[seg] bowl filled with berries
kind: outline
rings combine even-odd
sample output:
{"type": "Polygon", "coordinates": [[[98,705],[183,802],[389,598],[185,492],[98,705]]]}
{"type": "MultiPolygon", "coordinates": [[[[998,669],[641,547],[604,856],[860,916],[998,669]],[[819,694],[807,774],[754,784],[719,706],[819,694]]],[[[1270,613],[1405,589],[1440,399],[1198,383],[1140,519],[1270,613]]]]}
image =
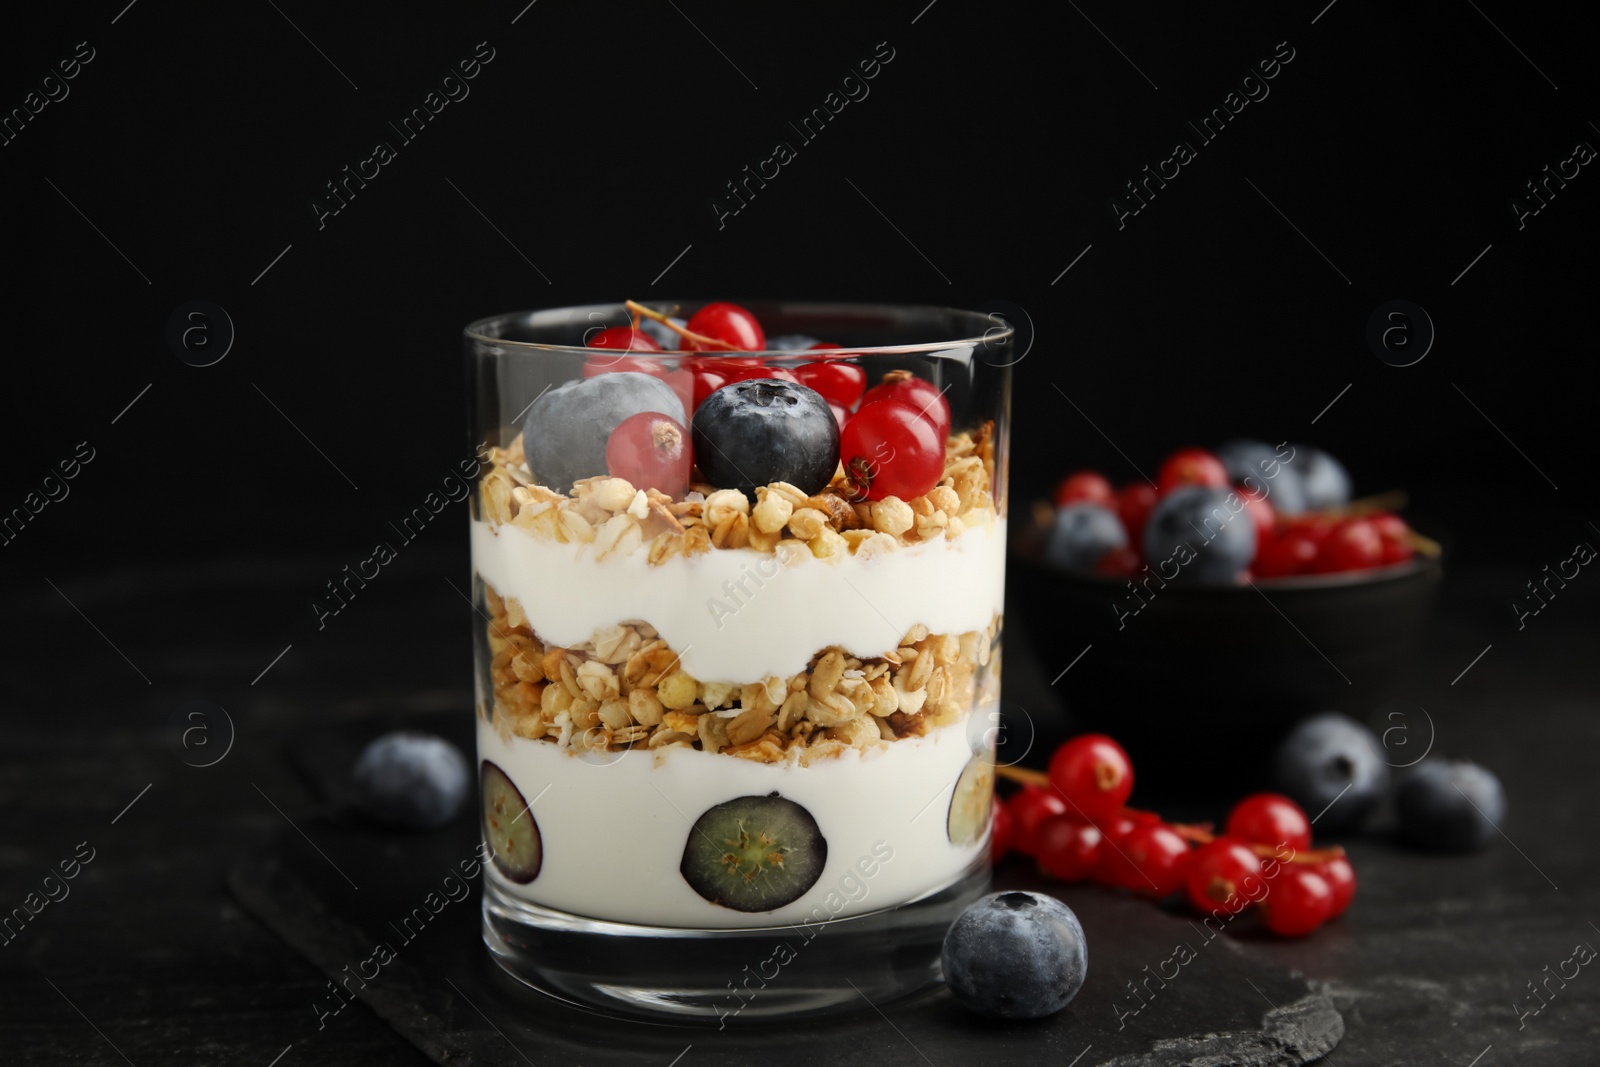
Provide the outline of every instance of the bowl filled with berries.
{"type": "Polygon", "coordinates": [[[1255,764],[1302,716],[1331,707],[1373,707],[1380,703],[1418,638],[1441,578],[1439,544],[1413,530],[1398,513],[1403,493],[1355,499],[1349,472],[1328,452],[1303,444],[1235,440],[1216,449],[1182,448],[1167,457],[1151,482],[1141,478],[1117,488],[1097,471],[1076,471],[1059,482],[1052,501],[1036,505],[1032,525],[1016,536],[1012,591],[1036,644],[1077,662],[1056,680],[1078,722],[1112,728],[1145,761],[1180,776],[1203,760],[1255,764]]]}
{"type": "Polygon", "coordinates": [[[485,869],[484,941],[509,973],[555,996],[607,1012],[717,1022],[856,1010],[937,982],[941,939],[955,915],[987,889],[1005,561],[1009,334],[986,315],[920,306],[631,302],[501,315],[467,327],[475,442],[483,442],[471,523],[478,762],[483,835],[495,858],[485,869]]]}

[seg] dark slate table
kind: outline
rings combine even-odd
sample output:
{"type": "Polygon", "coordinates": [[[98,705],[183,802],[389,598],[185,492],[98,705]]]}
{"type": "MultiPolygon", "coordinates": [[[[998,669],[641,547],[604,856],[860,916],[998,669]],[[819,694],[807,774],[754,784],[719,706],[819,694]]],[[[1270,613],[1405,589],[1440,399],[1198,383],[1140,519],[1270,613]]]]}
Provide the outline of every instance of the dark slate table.
{"type": "MultiPolygon", "coordinates": [[[[1082,915],[1091,941],[1091,978],[1069,1010],[1044,1024],[989,1026],[958,1012],[943,991],[826,1025],[733,1031],[621,1025],[539,1001],[500,976],[477,941],[477,897],[451,904],[361,999],[332,1014],[327,978],[434,884],[428,871],[472,850],[471,820],[416,838],[375,833],[338,815],[325,774],[361,736],[403,722],[470,737],[465,554],[417,547],[320,632],[304,604],[340,561],[248,559],[114,571],[13,571],[5,593],[5,750],[0,787],[8,816],[0,859],[0,890],[7,913],[34,893],[55,895],[0,948],[0,1045],[5,1063],[261,1064],[382,1063],[719,1063],[1295,1063],[1317,1055],[1343,1030],[1328,1063],[1553,1064],[1592,1062],[1600,1043],[1600,978],[1589,969],[1531,992],[1585,943],[1600,945],[1594,761],[1600,734],[1595,681],[1596,615],[1580,590],[1516,633],[1502,602],[1521,582],[1511,571],[1451,574],[1435,622],[1402,687],[1430,710],[1437,750],[1479,758],[1501,774],[1512,803],[1503,838],[1481,855],[1419,856],[1376,835],[1347,841],[1362,884],[1351,914],[1307,940],[1283,943],[1249,932],[1221,936],[1119,1029],[1116,1004],[1130,1004],[1124,986],[1194,933],[1185,915],[1087,887],[1056,888],[1082,915]],[[199,698],[226,708],[233,736],[219,722],[181,744],[183,704],[199,698]],[[50,871],[77,857],[76,878],[46,883],[50,871]]],[[[1017,641],[1008,651],[1008,692],[1034,710],[1044,736],[1069,727],[1051,708],[1048,678],[1017,641]]],[[[1183,816],[1218,817],[1234,788],[1220,780],[1216,797],[1185,797],[1183,816]]],[[[996,877],[1002,887],[1040,884],[1023,863],[1009,862],[996,877]]]]}

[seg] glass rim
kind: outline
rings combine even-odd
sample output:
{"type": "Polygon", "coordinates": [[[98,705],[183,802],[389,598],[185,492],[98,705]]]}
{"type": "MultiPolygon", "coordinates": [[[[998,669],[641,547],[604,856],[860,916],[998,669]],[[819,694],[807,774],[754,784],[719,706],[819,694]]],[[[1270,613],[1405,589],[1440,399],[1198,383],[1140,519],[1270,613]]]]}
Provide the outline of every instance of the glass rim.
{"type": "MultiPolygon", "coordinates": [[[[980,334],[937,341],[890,345],[848,346],[824,349],[790,349],[683,351],[627,351],[507,339],[487,334],[487,327],[532,316],[597,311],[628,312],[621,302],[529,309],[492,315],[470,322],[462,331],[468,341],[518,350],[570,354],[591,357],[600,354],[646,360],[660,359],[744,357],[757,356],[803,358],[814,361],[868,355],[893,355],[937,352],[951,349],[1005,343],[1016,337],[1016,328],[992,313],[935,305],[799,301],[750,301],[742,305],[760,307],[774,305],[792,311],[864,311],[876,309],[884,311],[933,313],[992,324],[980,334]]],[[[635,301],[669,316],[685,306],[700,307],[717,301],[654,301],[635,301]]]]}

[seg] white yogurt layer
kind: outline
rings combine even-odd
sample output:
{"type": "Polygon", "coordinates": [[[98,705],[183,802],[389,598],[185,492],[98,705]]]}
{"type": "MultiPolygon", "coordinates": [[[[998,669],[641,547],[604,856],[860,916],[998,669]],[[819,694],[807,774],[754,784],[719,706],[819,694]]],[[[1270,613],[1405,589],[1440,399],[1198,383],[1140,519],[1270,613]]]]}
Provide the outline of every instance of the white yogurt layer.
{"type": "Polygon", "coordinates": [[[968,528],[953,541],[937,540],[866,558],[849,555],[824,560],[803,552],[787,566],[757,549],[717,549],[689,558],[678,556],[652,567],[643,550],[596,559],[591,545],[556,542],[514,526],[472,522],[472,560],[477,573],[502,596],[516,598],[536,635],[547,643],[568,647],[589,640],[597,629],[626,621],[647,621],[680,657],[683,669],[698,680],[743,684],[804,671],[817,651],[835,645],[862,659],[895,650],[901,637],[919,622],[932,633],[956,634],[985,629],[1003,604],[1006,522],[968,528]]]}
{"type": "Polygon", "coordinates": [[[513,737],[508,743],[480,718],[477,751],[503,769],[528,802],[542,841],[543,863],[530,884],[511,884],[487,864],[488,875],[509,895],[571,914],[620,922],[684,928],[747,928],[813,922],[874,911],[919,898],[955,880],[989,847],[987,832],[975,843],[957,847],[948,839],[947,818],[955,783],[976,750],[985,752],[983,723],[992,722],[998,705],[975,709],[971,720],[865,751],[853,749],[805,767],[762,763],[685,748],[576,755],[550,742],[513,737]],[[735,798],[775,792],[809,810],[826,842],[826,864],[816,883],[796,901],[770,912],[744,913],[709,902],[692,889],[679,870],[693,822],[709,808],[735,798]]]}

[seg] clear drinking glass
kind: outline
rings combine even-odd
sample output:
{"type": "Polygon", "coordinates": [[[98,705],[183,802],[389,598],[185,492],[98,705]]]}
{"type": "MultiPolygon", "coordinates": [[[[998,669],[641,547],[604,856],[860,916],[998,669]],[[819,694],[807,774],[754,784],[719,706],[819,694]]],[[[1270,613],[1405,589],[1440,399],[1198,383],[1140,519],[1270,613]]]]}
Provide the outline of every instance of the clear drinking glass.
{"type": "MultiPolygon", "coordinates": [[[[484,464],[471,507],[477,732],[486,840],[496,859],[485,867],[484,940],[507,972],[560,999],[621,1014],[729,1021],[816,1014],[875,1005],[938,981],[941,937],[955,914],[987,888],[1005,551],[1011,329],[989,315],[929,307],[751,303],[773,350],[760,353],[623,352],[583,347],[600,329],[633,321],[622,304],[496,315],[466,328],[474,438],[484,464]],[[913,428],[817,486],[773,479],[749,492],[709,483],[697,464],[690,485],[638,486],[610,476],[606,447],[623,415],[653,409],[688,428],[694,403],[726,380],[778,373],[848,402],[855,381],[891,395],[866,417],[840,407],[833,418],[889,425],[881,408],[914,406],[913,428]],[[868,499],[932,462],[936,482],[914,496],[868,499]],[[810,350],[814,338],[842,347],[810,350]]],[[[790,459],[735,447],[717,466],[769,469],[790,459]]],[[[700,305],[656,303],[651,310],[686,317],[700,305]]]]}

